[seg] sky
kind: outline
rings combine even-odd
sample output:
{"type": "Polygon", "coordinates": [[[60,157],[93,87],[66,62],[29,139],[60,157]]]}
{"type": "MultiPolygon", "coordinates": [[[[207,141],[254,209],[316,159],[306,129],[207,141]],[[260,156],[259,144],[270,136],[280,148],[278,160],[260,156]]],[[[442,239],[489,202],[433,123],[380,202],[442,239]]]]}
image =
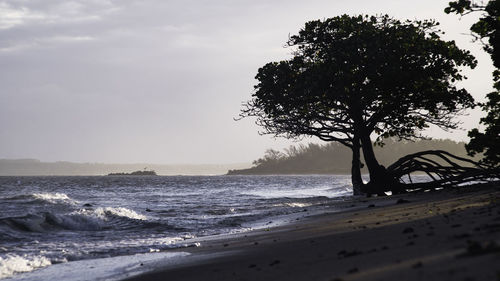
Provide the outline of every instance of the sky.
{"type": "MultiPolygon", "coordinates": [[[[479,43],[473,43],[468,29],[476,16],[461,17],[444,13],[448,0],[423,0],[417,1],[395,0],[286,0],[178,0],[26,0],[0,1],[0,159],[35,158],[44,161],[100,162],[109,163],[233,163],[250,162],[262,156],[267,148],[281,149],[295,143],[290,140],[258,135],[259,129],[251,118],[235,122],[243,102],[251,98],[256,70],[268,62],[291,58],[290,49],[283,47],[289,35],[296,34],[306,21],[346,14],[387,14],[400,19],[437,19],[440,23],[446,40],[455,40],[460,47],[471,50],[480,63],[474,71],[465,71],[469,79],[461,84],[480,102],[491,89],[491,73],[493,69],[489,57],[483,52],[479,43]]],[[[426,134],[432,137],[467,140],[466,130],[477,126],[481,112],[476,110],[461,118],[463,130],[447,133],[432,128],[426,134]]],[[[318,141],[306,138],[305,142],[318,141]]]]}

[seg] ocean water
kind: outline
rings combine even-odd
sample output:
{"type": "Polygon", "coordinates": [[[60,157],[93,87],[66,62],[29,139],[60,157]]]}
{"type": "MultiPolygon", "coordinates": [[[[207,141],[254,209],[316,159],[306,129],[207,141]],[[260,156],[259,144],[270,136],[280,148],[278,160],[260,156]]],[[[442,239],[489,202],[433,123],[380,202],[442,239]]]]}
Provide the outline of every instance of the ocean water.
{"type": "Polygon", "coordinates": [[[67,279],[80,280],[115,279],[132,270],[131,265],[138,259],[143,263],[151,265],[186,254],[181,252],[169,253],[172,248],[199,246],[191,238],[212,235],[241,232],[264,226],[271,220],[278,222],[280,218],[300,213],[307,209],[311,211],[330,208],[351,195],[350,176],[151,176],[105,176],[101,177],[0,177],[0,279],[15,280],[34,280],[67,279]],[[85,274],[79,274],[78,269],[85,270],[85,274]]]}

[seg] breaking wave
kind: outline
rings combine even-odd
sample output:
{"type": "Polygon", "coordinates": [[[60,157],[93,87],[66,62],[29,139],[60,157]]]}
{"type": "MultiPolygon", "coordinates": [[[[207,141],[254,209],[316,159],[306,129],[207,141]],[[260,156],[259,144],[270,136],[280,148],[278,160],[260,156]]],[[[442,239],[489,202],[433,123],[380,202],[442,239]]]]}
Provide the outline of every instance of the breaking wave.
{"type": "Polygon", "coordinates": [[[62,193],[35,193],[31,195],[37,199],[49,201],[68,200],[72,200],[66,194],[62,193]]]}
{"type": "Polygon", "coordinates": [[[4,198],[4,200],[19,200],[30,201],[34,203],[37,203],[41,201],[54,204],[59,203],[64,203],[77,204],[78,202],[74,200],[69,197],[64,193],[34,193],[32,194],[20,195],[8,198],[4,198]]]}
{"type": "Polygon", "coordinates": [[[94,216],[106,220],[112,217],[120,217],[132,219],[137,220],[147,220],[146,216],[139,214],[132,210],[126,208],[120,207],[100,207],[96,209],[82,209],[76,212],[76,214],[81,214],[89,216],[94,216]]]}
{"type": "Polygon", "coordinates": [[[0,225],[7,225],[12,229],[33,232],[44,232],[62,230],[87,231],[109,229],[123,229],[144,226],[141,222],[146,221],[146,216],[142,215],[123,207],[101,207],[94,209],[81,209],[68,214],[55,214],[50,212],[46,212],[38,214],[30,214],[20,217],[9,217],[0,219],[0,225]]]}
{"type": "Polygon", "coordinates": [[[9,254],[3,257],[0,257],[0,279],[6,278],[11,276],[17,273],[28,272],[32,271],[35,269],[44,267],[48,266],[52,264],[50,260],[43,256],[32,256],[24,255],[22,256],[14,254],[9,254]]]}

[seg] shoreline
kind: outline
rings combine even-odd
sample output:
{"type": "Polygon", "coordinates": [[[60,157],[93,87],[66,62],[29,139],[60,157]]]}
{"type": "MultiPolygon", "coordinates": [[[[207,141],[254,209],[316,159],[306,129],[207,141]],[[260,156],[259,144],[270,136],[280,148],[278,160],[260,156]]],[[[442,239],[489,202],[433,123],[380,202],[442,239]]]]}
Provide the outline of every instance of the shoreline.
{"type": "Polygon", "coordinates": [[[289,280],[498,280],[500,257],[500,189],[498,183],[477,185],[447,190],[413,193],[386,197],[360,198],[345,201],[346,210],[303,217],[293,223],[241,233],[197,238],[189,242],[200,243],[200,247],[176,249],[168,252],[187,252],[191,254],[179,258],[174,262],[124,280],[289,280]]]}

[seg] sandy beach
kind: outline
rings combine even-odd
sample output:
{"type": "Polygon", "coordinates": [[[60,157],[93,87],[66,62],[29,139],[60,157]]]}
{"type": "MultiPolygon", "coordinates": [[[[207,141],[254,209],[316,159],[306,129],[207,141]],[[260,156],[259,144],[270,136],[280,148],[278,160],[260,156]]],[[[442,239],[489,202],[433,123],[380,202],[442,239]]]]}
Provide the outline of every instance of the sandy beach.
{"type": "Polygon", "coordinates": [[[487,184],[456,189],[374,198],[358,198],[345,203],[346,211],[309,216],[305,208],[303,217],[290,224],[257,230],[241,234],[211,237],[198,239],[200,247],[177,250],[192,253],[167,266],[126,280],[323,280],[327,281],[342,280],[500,280],[500,190],[497,185],[487,184]]]}

